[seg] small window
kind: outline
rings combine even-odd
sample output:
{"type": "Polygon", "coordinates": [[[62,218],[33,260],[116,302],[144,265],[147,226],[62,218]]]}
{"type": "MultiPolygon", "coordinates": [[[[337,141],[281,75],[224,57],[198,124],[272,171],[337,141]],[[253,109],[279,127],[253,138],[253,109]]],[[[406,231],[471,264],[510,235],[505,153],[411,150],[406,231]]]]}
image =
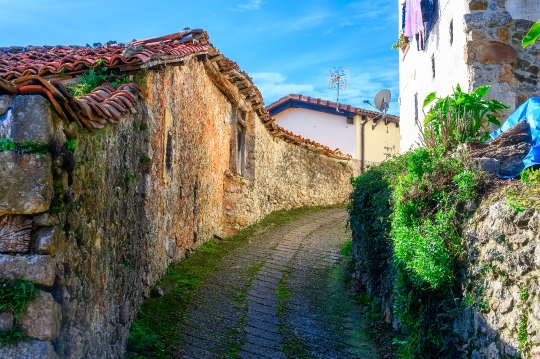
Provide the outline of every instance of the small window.
{"type": "Polygon", "coordinates": [[[451,20],[450,23],[449,31],[450,39],[450,46],[452,46],[453,42],[453,20],[451,20]]]}
{"type": "Polygon", "coordinates": [[[354,123],[354,118],[350,117],[348,117],[347,120],[347,125],[353,125],[354,123]]]}
{"type": "Polygon", "coordinates": [[[435,79],[436,75],[435,62],[434,54],[433,53],[431,58],[432,74],[432,79],[435,79]]]}
{"type": "Polygon", "coordinates": [[[237,154],[236,158],[237,162],[237,168],[238,174],[245,176],[245,163],[246,165],[245,156],[245,148],[246,130],[243,124],[239,122],[237,128],[237,154]]]}
{"type": "Polygon", "coordinates": [[[171,172],[172,166],[173,144],[173,142],[172,134],[169,130],[167,134],[166,151],[166,160],[165,158],[166,169],[171,172]]]}

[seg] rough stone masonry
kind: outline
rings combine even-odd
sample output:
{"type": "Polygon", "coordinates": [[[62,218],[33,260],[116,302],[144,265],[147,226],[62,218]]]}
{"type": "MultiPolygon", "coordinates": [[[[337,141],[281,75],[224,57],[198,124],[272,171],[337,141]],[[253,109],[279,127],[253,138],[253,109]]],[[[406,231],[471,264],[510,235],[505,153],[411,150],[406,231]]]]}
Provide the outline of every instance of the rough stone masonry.
{"type": "MultiPolygon", "coordinates": [[[[18,320],[20,329],[31,340],[0,349],[0,358],[122,358],[130,326],[140,305],[152,286],[171,263],[182,259],[187,252],[214,236],[223,236],[255,222],[274,210],[344,202],[350,190],[349,178],[356,175],[352,161],[339,161],[287,142],[270,134],[255,112],[244,104],[234,102],[218,88],[200,59],[188,58],[181,65],[167,66],[145,72],[143,92],[132,91],[137,98],[135,114],[123,115],[118,124],[108,124],[92,133],[72,123],[68,126],[43,96],[0,96],[0,138],[11,138],[16,144],[29,143],[48,144],[49,151],[43,154],[24,153],[14,150],[0,152],[0,280],[23,279],[34,282],[38,289],[36,297],[18,320]],[[233,139],[238,139],[238,121],[244,126],[242,153],[231,151],[233,139]]],[[[0,329],[9,329],[14,323],[13,312],[0,312],[0,329]]]]}

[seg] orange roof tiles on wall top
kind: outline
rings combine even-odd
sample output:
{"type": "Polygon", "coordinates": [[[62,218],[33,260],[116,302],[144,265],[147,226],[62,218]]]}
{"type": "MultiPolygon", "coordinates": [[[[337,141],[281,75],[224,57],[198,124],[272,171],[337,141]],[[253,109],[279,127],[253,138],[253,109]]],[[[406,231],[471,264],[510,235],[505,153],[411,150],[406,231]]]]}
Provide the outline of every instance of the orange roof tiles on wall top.
{"type": "Polygon", "coordinates": [[[125,84],[116,89],[108,86],[102,86],[79,98],[74,98],[66,89],[62,82],[55,79],[60,76],[79,73],[102,65],[121,71],[149,67],[156,63],[166,65],[190,55],[205,55],[201,60],[209,60],[214,66],[232,85],[236,87],[255,112],[272,135],[282,138],[288,142],[337,159],[350,159],[350,156],[294,134],[278,126],[265,108],[263,97],[247,73],[241,70],[235,62],[223,56],[209,41],[207,33],[201,29],[185,29],[178,33],[149,39],[137,40],[124,44],[110,41],[103,45],[99,43],[83,46],[36,46],[0,48],[0,93],[17,94],[39,94],[49,99],[56,110],[67,124],[74,121],[90,130],[102,127],[105,122],[116,123],[122,114],[136,111],[134,106],[138,89],[137,84],[125,84]]]}
{"type": "Polygon", "coordinates": [[[113,68],[123,65],[141,65],[154,58],[166,55],[181,56],[198,53],[205,53],[208,48],[207,42],[208,38],[204,30],[186,30],[175,34],[144,40],[135,41],[125,44],[112,41],[103,45],[99,43],[83,46],[36,46],[0,48],[0,77],[9,81],[23,76],[32,75],[46,76],[83,71],[99,65],[95,62],[99,59],[103,61],[103,65],[113,68]]]}

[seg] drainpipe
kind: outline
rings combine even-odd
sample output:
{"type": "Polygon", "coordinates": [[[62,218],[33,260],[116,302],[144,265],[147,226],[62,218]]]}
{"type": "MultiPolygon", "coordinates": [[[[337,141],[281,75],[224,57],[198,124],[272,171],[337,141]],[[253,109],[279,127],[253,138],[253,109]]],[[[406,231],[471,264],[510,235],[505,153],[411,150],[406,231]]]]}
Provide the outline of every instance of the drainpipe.
{"type": "Polygon", "coordinates": [[[361,169],[361,173],[364,173],[365,167],[365,126],[368,121],[367,116],[362,116],[361,131],[361,146],[360,153],[361,169]]]}

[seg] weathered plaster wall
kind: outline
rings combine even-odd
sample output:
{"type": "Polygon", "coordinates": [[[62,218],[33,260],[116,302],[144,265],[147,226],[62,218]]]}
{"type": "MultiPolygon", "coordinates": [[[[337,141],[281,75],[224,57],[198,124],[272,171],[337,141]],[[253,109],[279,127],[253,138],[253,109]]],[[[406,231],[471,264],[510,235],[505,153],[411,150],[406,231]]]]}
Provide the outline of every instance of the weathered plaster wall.
{"type": "MultiPolygon", "coordinates": [[[[354,166],[318,155],[270,136],[252,112],[248,113],[248,132],[246,144],[246,171],[243,177],[235,173],[230,158],[236,107],[210,80],[202,63],[192,59],[179,66],[168,66],[158,71],[149,71],[136,106],[137,113],[123,117],[118,125],[108,125],[91,133],[74,126],[66,127],[46,100],[39,96],[1,97],[0,102],[4,108],[0,118],[4,132],[18,141],[28,140],[51,144],[50,153],[38,157],[34,154],[18,154],[12,151],[0,152],[0,167],[11,179],[0,183],[0,233],[0,279],[23,278],[35,282],[41,291],[20,326],[32,340],[0,350],[0,357],[25,354],[27,358],[121,358],[131,323],[142,301],[171,262],[181,260],[187,251],[217,234],[233,231],[256,221],[276,209],[335,203],[346,199],[354,166]],[[17,243],[6,229],[5,222],[23,223],[24,230],[17,243]],[[66,148],[65,133],[76,140],[76,149],[73,153],[66,148]],[[238,201],[231,200],[235,181],[241,182],[238,201]]],[[[4,313],[0,313],[0,327],[13,325],[13,317],[1,323],[4,313]]]]}

